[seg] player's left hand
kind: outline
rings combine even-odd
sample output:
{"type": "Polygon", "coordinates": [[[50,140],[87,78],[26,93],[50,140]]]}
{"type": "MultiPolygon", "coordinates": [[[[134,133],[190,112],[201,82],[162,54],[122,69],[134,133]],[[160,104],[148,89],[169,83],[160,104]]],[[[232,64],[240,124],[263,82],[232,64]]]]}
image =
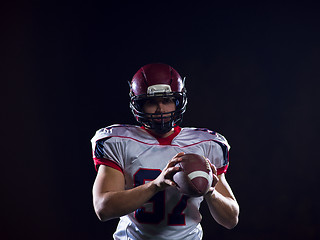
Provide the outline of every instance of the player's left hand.
{"type": "Polygon", "coordinates": [[[215,166],[210,162],[208,158],[206,159],[210,166],[212,171],[213,179],[212,184],[207,193],[208,194],[210,194],[210,196],[215,189],[216,184],[219,182],[219,179],[217,175],[217,170],[215,166]]]}

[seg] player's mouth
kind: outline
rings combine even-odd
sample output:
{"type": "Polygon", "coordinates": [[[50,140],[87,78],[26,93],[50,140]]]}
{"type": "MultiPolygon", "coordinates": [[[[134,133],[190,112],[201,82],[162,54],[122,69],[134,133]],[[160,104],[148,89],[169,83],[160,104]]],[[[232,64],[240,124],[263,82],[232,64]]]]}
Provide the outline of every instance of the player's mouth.
{"type": "Polygon", "coordinates": [[[159,123],[164,122],[168,122],[171,120],[168,118],[164,118],[162,119],[158,118],[154,118],[153,121],[159,123]]]}
{"type": "Polygon", "coordinates": [[[170,121],[170,114],[156,114],[154,115],[153,116],[153,121],[158,122],[166,122],[170,121]]]}

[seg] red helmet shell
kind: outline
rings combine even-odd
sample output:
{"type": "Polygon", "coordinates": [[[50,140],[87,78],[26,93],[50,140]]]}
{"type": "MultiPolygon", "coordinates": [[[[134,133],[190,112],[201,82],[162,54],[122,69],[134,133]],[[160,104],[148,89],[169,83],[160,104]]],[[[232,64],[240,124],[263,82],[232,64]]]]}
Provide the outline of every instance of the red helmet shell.
{"type": "Polygon", "coordinates": [[[147,94],[148,87],[155,85],[161,84],[165,84],[171,86],[171,92],[182,92],[184,87],[182,79],[178,72],[173,68],[167,64],[157,63],[151,63],[153,64],[148,64],[140,68],[137,72],[133,77],[131,83],[131,93],[136,96],[147,94]]]}

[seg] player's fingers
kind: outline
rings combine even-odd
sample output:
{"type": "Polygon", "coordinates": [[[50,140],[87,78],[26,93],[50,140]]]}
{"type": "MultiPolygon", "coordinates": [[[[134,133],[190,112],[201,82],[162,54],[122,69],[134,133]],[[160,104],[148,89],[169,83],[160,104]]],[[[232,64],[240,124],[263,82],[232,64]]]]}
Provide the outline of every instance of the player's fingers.
{"type": "Polygon", "coordinates": [[[166,170],[165,177],[167,179],[172,179],[173,175],[178,172],[182,170],[181,169],[179,166],[174,166],[176,167],[170,167],[166,170]]]}
{"type": "Polygon", "coordinates": [[[166,179],[165,178],[164,183],[171,186],[177,186],[177,185],[173,180],[169,179],[166,179]]]}
{"type": "MultiPolygon", "coordinates": [[[[178,156],[180,156],[181,155],[177,155],[171,159],[168,164],[167,167],[171,167],[182,161],[182,158],[178,156]]],[[[182,153],[181,157],[183,155],[182,153]]]]}
{"type": "Polygon", "coordinates": [[[186,153],[182,152],[180,152],[176,154],[173,158],[178,157],[180,157],[184,155],[186,153]]]}
{"type": "Polygon", "coordinates": [[[215,187],[218,182],[219,182],[219,178],[215,175],[213,175],[213,179],[211,187],[209,188],[207,193],[210,194],[212,194],[213,191],[215,191],[215,187]]]}
{"type": "Polygon", "coordinates": [[[217,168],[212,164],[211,164],[214,176],[215,175],[216,177],[217,173],[217,168]]]}
{"type": "Polygon", "coordinates": [[[214,164],[211,163],[208,158],[206,159],[210,166],[213,173],[213,175],[217,175],[217,169],[214,164]]]}
{"type": "Polygon", "coordinates": [[[218,182],[219,182],[219,177],[218,179],[217,175],[213,175],[213,181],[211,186],[214,187],[215,187],[218,182]]]}

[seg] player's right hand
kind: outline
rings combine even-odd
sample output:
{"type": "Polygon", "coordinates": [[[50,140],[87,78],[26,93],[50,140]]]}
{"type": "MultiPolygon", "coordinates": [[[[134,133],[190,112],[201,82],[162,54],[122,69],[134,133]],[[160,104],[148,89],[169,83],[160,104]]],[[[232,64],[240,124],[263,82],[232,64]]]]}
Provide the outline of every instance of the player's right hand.
{"type": "Polygon", "coordinates": [[[177,172],[181,170],[180,167],[174,165],[182,161],[181,155],[182,157],[184,154],[184,152],[179,152],[181,153],[176,154],[168,163],[161,173],[153,182],[157,188],[158,191],[161,191],[165,189],[166,187],[171,186],[176,186],[175,182],[173,180],[173,175],[177,172]]]}
{"type": "Polygon", "coordinates": [[[211,195],[212,193],[215,189],[216,184],[219,182],[219,179],[217,175],[217,168],[212,164],[208,158],[206,160],[209,164],[211,168],[212,172],[213,178],[212,184],[207,193],[208,196],[208,194],[211,195]]]}

